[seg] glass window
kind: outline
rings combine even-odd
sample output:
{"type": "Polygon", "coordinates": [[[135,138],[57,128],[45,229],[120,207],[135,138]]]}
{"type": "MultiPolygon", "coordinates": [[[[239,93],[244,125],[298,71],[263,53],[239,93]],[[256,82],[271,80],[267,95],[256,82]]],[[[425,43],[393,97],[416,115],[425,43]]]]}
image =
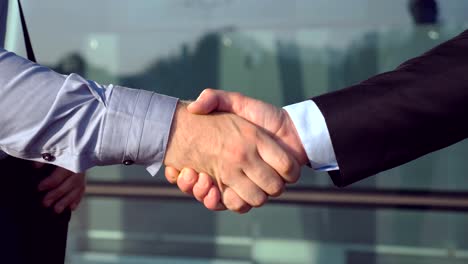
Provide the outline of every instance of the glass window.
{"type": "MultiPolygon", "coordinates": [[[[194,99],[206,87],[235,91],[281,106],[304,100],[310,97],[346,87],[376,74],[393,69],[406,59],[417,56],[468,28],[468,2],[463,0],[437,1],[438,11],[425,9],[424,4],[431,1],[339,0],[266,0],[252,1],[230,0],[100,0],[60,1],[43,0],[39,1],[22,1],[38,61],[62,73],[75,72],[102,83],[111,83],[149,90],[186,99],[194,99]]],[[[339,207],[318,207],[303,205],[269,205],[242,216],[227,212],[212,213],[193,202],[104,198],[87,198],[74,218],[68,246],[70,263],[363,263],[467,263],[466,217],[463,213],[390,209],[362,209],[339,207]]],[[[465,141],[353,185],[350,189],[444,191],[466,191],[468,184],[467,170],[468,142],[465,141]]],[[[115,183],[135,182],[159,185],[165,183],[161,171],[154,179],[141,167],[113,166],[93,169],[88,172],[89,181],[109,181],[115,183]]],[[[24,55],[23,41],[15,1],[10,1],[6,48],[24,55]]],[[[304,168],[300,182],[290,188],[334,188],[328,175],[304,168]]]]}
{"type": "MultiPolygon", "coordinates": [[[[140,89],[145,89],[186,99],[194,99],[206,87],[238,91],[280,106],[294,103],[325,92],[343,88],[379,73],[393,69],[406,59],[419,55],[438,44],[457,35],[468,26],[467,1],[438,1],[438,12],[425,10],[424,1],[317,1],[298,0],[294,1],[265,0],[246,3],[238,0],[213,1],[209,0],[109,1],[45,1],[25,1],[24,6],[38,60],[60,72],[75,72],[102,83],[114,83],[140,89]]],[[[357,183],[349,188],[390,188],[458,190],[468,186],[468,178],[463,176],[468,167],[464,161],[468,151],[466,141],[427,156],[418,160],[357,183]]],[[[107,180],[154,181],[142,168],[123,168],[119,166],[91,170],[91,179],[107,180]]],[[[15,2],[11,1],[6,46],[10,49],[24,54],[22,37],[15,2]]],[[[299,186],[332,186],[331,180],[326,174],[305,169],[299,186]]],[[[161,173],[156,179],[161,180],[161,173]]]]}

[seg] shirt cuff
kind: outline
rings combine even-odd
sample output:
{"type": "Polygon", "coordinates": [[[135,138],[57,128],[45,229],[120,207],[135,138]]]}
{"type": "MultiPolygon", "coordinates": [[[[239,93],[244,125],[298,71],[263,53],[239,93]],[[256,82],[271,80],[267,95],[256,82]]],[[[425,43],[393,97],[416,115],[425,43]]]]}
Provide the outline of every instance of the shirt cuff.
{"type": "Polygon", "coordinates": [[[301,140],[309,160],[312,168],[319,171],[324,171],[339,170],[328,129],[323,115],[315,103],[311,100],[306,101],[283,107],[287,111],[293,122],[301,140]]]}
{"type": "Polygon", "coordinates": [[[102,165],[121,163],[145,165],[149,173],[154,176],[160,168],[163,162],[169,136],[172,120],[174,114],[178,99],[144,90],[136,90],[118,86],[114,86],[104,122],[104,127],[102,137],[101,154],[102,165]]]}

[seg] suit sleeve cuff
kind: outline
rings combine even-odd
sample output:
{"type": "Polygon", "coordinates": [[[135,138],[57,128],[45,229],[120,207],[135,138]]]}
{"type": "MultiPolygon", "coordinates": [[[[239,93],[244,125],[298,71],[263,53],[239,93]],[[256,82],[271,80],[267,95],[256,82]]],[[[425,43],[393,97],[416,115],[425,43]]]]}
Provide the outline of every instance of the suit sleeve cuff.
{"type": "Polygon", "coordinates": [[[283,108],[287,111],[293,122],[301,140],[309,160],[312,168],[319,171],[324,171],[339,170],[328,129],[323,115],[315,103],[311,100],[306,101],[286,106],[283,108]]]}
{"type": "Polygon", "coordinates": [[[118,86],[114,86],[108,108],[104,123],[104,130],[102,135],[101,156],[102,165],[121,163],[129,162],[146,166],[149,173],[154,176],[160,168],[163,162],[168,140],[173,116],[178,99],[144,90],[136,90],[118,86]]]}

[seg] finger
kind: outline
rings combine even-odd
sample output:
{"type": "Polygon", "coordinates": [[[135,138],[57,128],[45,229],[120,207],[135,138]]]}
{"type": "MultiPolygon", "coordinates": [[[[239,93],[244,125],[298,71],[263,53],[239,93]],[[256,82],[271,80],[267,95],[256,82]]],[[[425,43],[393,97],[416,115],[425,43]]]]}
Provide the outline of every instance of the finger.
{"type": "Polygon", "coordinates": [[[197,181],[193,188],[193,193],[195,197],[198,201],[203,201],[213,185],[213,182],[210,176],[209,176],[205,173],[201,173],[199,174],[198,183],[197,181]]]}
{"type": "MultiPolygon", "coordinates": [[[[188,105],[187,109],[192,113],[197,114],[206,114],[215,110],[233,113],[261,127],[263,127],[269,132],[274,134],[278,131],[279,127],[272,125],[274,123],[258,114],[259,111],[264,111],[271,112],[268,118],[273,119],[280,118],[280,112],[274,106],[252,98],[247,97],[239,93],[210,89],[205,89],[200,95],[197,100],[188,105]]],[[[292,183],[298,180],[300,171],[300,167],[297,161],[285,151],[280,149],[279,145],[275,144],[277,151],[268,151],[266,147],[261,153],[262,158],[275,169],[282,178],[288,183],[292,183]]],[[[274,140],[270,138],[270,142],[274,140]]]]}
{"type": "Polygon", "coordinates": [[[77,182],[76,175],[71,174],[73,175],[70,175],[58,186],[52,190],[47,193],[44,198],[43,201],[44,206],[48,207],[57,201],[66,194],[77,188],[73,188],[77,185],[81,187],[81,183],[77,182]],[[71,176],[76,176],[74,177],[69,177],[71,176]]]}
{"type": "Polygon", "coordinates": [[[80,192],[77,200],[75,200],[72,204],[71,202],[70,208],[72,211],[76,210],[76,209],[79,205],[81,203],[82,199],[84,196],[86,188],[86,180],[85,175],[84,173],[80,173],[79,176],[82,177],[82,187],[80,188],[80,192]]]}
{"type": "Polygon", "coordinates": [[[270,196],[279,196],[283,192],[284,188],[284,182],[281,176],[271,167],[259,156],[257,157],[258,161],[253,166],[249,166],[244,169],[245,174],[259,187],[266,193],[270,196]]]}
{"type": "Polygon", "coordinates": [[[209,89],[205,89],[200,95],[197,99],[196,101],[190,103],[187,107],[188,111],[194,114],[207,114],[215,110],[217,110],[220,98],[220,95],[217,90],[209,89]]]}
{"type": "Polygon", "coordinates": [[[70,192],[66,194],[58,200],[54,207],[54,211],[58,214],[62,213],[65,208],[69,207],[78,200],[79,200],[81,189],[75,189],[70,192]]]}
{"type": "Polygon", "coordinates": [[[251,210],[252,207],[248,204],[232,189],[228,187],[227,187],[223,193],[222,195],[222,199],[225,206],[230,210],[241,214],[246,213],[251,210]]]}
{"type": "Polygon", "coordinates": [[[228,209],[221,203],[221,194],[219,190],[216,186],[213,185],[210,189],[208,193],[205,197],[203,201],[204,204],[207,209],[214,211],[219,211],[228,209]]]}
{"type": "Polygon", "coordinates": [[[181,172],[173,167],[167,166],[165,168],[165,176],[168,182],[170,182],[172,184],[176,184],[178,179],[178,177],[180,173],[181,172]]]}
{"type": "Polygon", "coordinates": [[[71,203],[70,208],[73,211],[77,209],[81,202],[83,197],[84,197],[85,191],[85,186],[83,186],[80,191],[80,193],[78,199],[71,203]]]}
{"type": "MultiPolygon", "coordinates": [[[[292,183],[296,182],[299,178],[300,174],[300,167],[297,161],[287,152],[281,147],[270,137],[266,135],[259,134],[259,139],[257,145],[258,154],[259,154],[262,160],[268,164],[280,175],[282,179],[288,183],[292,183]]],[[[273,184],[277,184],[276,182],[273,184]]]]}
{"type": "Polygon", "coordinates": [[[255,99],[248,98],[239,93],[234,92],[230,92],[219,90],[209,89],[205,89],[200,95],[197,100],[191,103],[187,107],[188,111],[194,114],[207,114],[215,110],[218,111],[230,112],[238,115],[242,115],[245,103],[246,103],[250,100],[255,101],[255,99]]]}
{"type": "Polygon", "coordinates": [[[81,202],[85,192],[85,188],[82,188],[82,189],[79,195],[78,199],[71,203],[70,208],[71,211],[75,211],[78,207],[81,202]]]}
{"type": "Polygon", "coordinates": [[[251,206],[258,207],[262,205],[267,201],[267,197],[263,190],[261,189],[245,175],[243,171],[231,172],[226,171],[225,177],[222,177],[222,181],[225,185],[230,187],[234,191],[238,194],[241,199],[246,202],[251,206]]]}
{"type": "Polygon", "coordinates": [[[73,174],[74,173],[63,168],[58,167],[51,173],[52,174],[40,182],[38,186],[38,190],[41,191],[50,190],[55,188],[61,184],[62,182],[73,174]]]}
{"type": "MultiPolygon", "coordinates": [[[[233,113],[259,126],[264,126],[267,120],[259,118],[257,111],[272,111],[272,113],[276,113],[275,116],[279,113],[277,108],[274,106],[259,100],[254,99],[237,92],[230,92],[221,90],[217,90],[208,88],[203,91],[197,99],[196,101],[190,103],[187,107],[188,111],[194,114],[207,114],[216,111],[233,113]]],[[[273,133],[277,131],[268,131],[273,133]]]]}
{"type": "Polygon", "coordinates": [[[73,202],[70,206],[70,210],[73,211],[75,211],[77,208],[79,204],[79,202],[73,202]]]}
{"type": "Polygon", "coordinates": [[[198,180],[198,174],[195,170],[187,168],[184,168],[180,173],[178,178],[177,179],[177,187],[183,192],[188,194],[193,195],[193,189],[198,180]]]}

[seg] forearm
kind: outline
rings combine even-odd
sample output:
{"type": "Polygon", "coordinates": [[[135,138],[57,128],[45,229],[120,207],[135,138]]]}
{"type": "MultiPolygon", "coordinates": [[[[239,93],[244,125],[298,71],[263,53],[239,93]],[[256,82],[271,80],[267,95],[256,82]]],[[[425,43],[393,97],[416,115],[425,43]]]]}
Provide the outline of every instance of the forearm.
{"type": "Polygon", "coordinates": [[[138,164],[147,165],[153,174],[159,169],[164,155],[172,117],[177,99],[141,90],[137,90],[111,85],[105,86],[86,80],[75,74],[64,76],[39,65],[30,62],[12,53],[0,49],[0,111],[2,115],[0,122],[0,148],[12,156],[43,162],[43,153],[50,153],[53,157],[49,162],[76,172],[97,165],[121,164],[124,160],[131,160],[138,164]]]}
{"type": "Polygon", "coordinates": [[[402,164],[466,138],[468,134],[468,127],[465,121],[468,114],[468,30],[459,36],[435,48],[422,56],[409,60],[393,71],[378,75],[354,86],[317,97],[313,99],[324,115],[330,134],[340,169],[340,173],[332,173],[332,178],[337,185],[344,186],[379,172],[402,164]]]}

